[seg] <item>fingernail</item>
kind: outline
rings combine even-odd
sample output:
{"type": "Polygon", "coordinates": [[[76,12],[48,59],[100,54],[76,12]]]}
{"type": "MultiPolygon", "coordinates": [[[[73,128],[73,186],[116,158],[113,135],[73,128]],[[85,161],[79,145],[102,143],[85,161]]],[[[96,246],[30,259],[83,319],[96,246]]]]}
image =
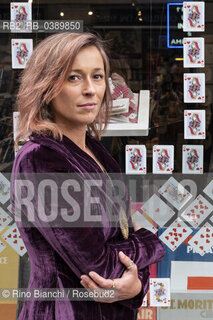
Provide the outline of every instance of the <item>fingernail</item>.
{"type": "Polygon", "coordinates": [[[90,272],[89,273],[90,276],[94,276],[96,274],[92,271],[90,272]]]}
{"type": "Polygon", "coordinates": [[[121,258],[124,258],[124,254],[121,250],[120,252],[121,258]]]}

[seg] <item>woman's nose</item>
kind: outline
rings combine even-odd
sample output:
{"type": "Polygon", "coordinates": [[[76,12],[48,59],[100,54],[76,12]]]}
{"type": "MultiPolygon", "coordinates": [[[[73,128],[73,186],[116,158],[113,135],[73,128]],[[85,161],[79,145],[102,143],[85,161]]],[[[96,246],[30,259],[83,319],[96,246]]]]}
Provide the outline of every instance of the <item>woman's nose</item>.
{"type": "Polygon", "coordinates": [[[88,95],[88,94],[93,95],[94,95],[96,91],[95,90],[94,83],[93,85],[92,79],[88,78],[90,79],[87,79],[84,81],[83,94],[88,95]]]}

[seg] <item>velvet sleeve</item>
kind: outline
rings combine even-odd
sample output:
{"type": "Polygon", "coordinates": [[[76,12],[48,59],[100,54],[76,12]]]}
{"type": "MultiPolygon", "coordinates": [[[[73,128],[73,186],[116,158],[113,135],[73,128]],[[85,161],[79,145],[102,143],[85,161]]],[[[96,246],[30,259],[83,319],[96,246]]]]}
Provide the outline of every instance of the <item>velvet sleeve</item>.
{"type": "MultiPolygon", "coordinates": [[[[111,243],[106,242],[104,237],[103,228],[98,228],[86,227],[82,228],[78,227],[74,228],[66,227],[65,228],[49,227],[44,228],[40,225],[38,217],[38,204],[35,196],[33,204],[36,214],[36,219],[34,225],[44,238],[61,257],[80,280],[81,274],[87,274],[93,270],[105,278],[117,278],[121,277],[126,267],[120,262],[118,254],[120,250],[136,263],[138,270],[146,270],[146,272],[141,274],[141,279],[144,284],[142,291],[146,291],[147,285],[146,281],[147,277],[147,268],[150,264],[158,262],[163,258],[165,250],[158,238],[146,229],[141,229],[136,232],[130,234],[129,239],[111,243]]],[[[15,193],[14,184],[15,174],[21,172],[27,179],[28,173],[36,172],[48,172],[50,165],[47,160],[43,161],[38,149],[25,156],[20,160],[16,159],[11,179],[11,198],[12,210],[14,214],[15,193]]],[[[66,161],[61,157],[61,165],[66,166],[66,161]]],[[[51,152],[48,157],[51,158],[51,152]]],[[[61,155],[56,156],[60,158],[61,155]]]]}

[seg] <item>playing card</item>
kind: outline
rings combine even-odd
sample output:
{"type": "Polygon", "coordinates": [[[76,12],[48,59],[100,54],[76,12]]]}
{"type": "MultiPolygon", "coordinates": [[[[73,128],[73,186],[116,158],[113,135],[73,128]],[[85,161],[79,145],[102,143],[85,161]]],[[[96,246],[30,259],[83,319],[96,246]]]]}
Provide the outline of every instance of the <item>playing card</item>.
{"type": "Polygon", "coordinates": [[[201,195],[199,195],[187,208],[181,215],[187,222],[195,228],[196,228],[209,216],[213,209],[213,206],[201,195]]]}
{"type": "Polygon", "coordinates": [[[0,233],[9,223],[10,225],[10,223],[13,219],[0,207],[0,233]]]}
{"type": "Polygon", "coordinates": [[[184,102],[187,103],[205,103],[205,74],[203,73],[184,73],[184,102]]]}
{"type": "Polygon", "coordinates": [[[10,196],[10,182],[6,179],[2,173],[0,173],[0,201],[3,205],[4,204],[9,200],[10,196]]]}
{"type": "Polygon", "coordinates": [[[10,12],[11,22],[14,22],[15,24],[15,29],[13,28],[14,30],[11,31],[15,32],[32,32],[32,27],[29,22],[30,21],[32,20],[32,3],[22,2],[12,2],[10,5],[10,12]],[[27,23],[28,21],[28,25],[27,23]]]}
{"type": "Polygon", "coordinates": [[[153,173],[162,174],[171,174],[174,169],[174,146],[170,145],[157,145],[153,146],[153,173]]]}
{"type": "Polygon", "coordinates": [[[183,46],[184,64],[184,68],[201,68],[205,66],[204,44],[204,38],[200,38],[202,37],[198,38],[184,38],[183,41],[183,46]]]}
{"type": "Polygon", "coordinates": [[[146,147],[143,145],[126,145],[126,174],[146,174],[146,147]]]}
{"type": "Polygon", "coordinates": [[[12,208],[11,203],[7,208],[7,210],[11,212],[12,214],[12,208]]]}
{"type": "Polygon", "coordinates": [[[129,108],[129,98],[125,98],[121,99],[117,99],[112,101],[112,105],[111,114],[113,115],[122,114],[128,112],[129,108]]]}
{"type": "Polygon", "coordinates": [[[189,174],[202,174],[203,172],[203,146],[201,145],[183,145],[182,158],[182,173],[189,174]]]}
{"type": "Polygon", "coordinates": [[[15,69],[23,69],[25,68],[26,64],[30,57],[33,50],[33,40],[31,39],[12,39],[11,41],[12,61],[12,68],[15,69]]]}
{"type": "Polygon", "coordinates": [[[163,197],[167,200],[178,210],[180,210],[192,197],[192,195],[176,180],[172,177],[168,179],[158,191],[163,197]]]}
{"type": "Polygon", "coordinates": [[[205,20],[205,2],[197,1],[192,1],[188,2],[183,2],[183,31],[189,32],[187,31],[196,32],[200,32],[205,30],[205,24],[204,26],[205,20]]]}
{"type": "Polygon", "coordinates": [[[204,189],[203,191],[209,198],[213,200],[213,179],[204,189]]]}
{"type": "Polygon", "coordinates": [[[141,306],[142,307],[147,307],[147,294],[146,294],[143,300],[143,302],[141,306]]]}
{"type": "Polygon", "coordinates": [[[23,256],[26,252],[27,251],[24,244],[22,239],[21,238],[19,231],[16,225],[16,223],[15,223],[11,226],[10,226],[8,230],[0,236],[21,256],[23,256]]]}
{"type": "Polygon", "coordinates": [[[159,239],[164,243],[173,251],[175,251],[179,245],[181,245],[186,238],[191,234],[193,230],[186,225],[180,218],[178,218],[160,235],[159,239]]]}
{"type": "Polygon", "coordinates": [[[155,307],[161,307],[170,306],[171,299],[170,294],[170,279],[168,278],[150,278],[150,306],[155,307]]]}
{"type": "Polygon", "coordinates": [[[184,113],[184,139],[205,139],[206,134],[205,133],[206,130],[205,125],[205,110],[185,110],[184,113]]]}
{"type": "Polygon", "coordinates": [[[156,232],[157,234],[157,228],[150,223],[139,211],[136,211],[132,216],[132,221],[140,225],[141,225],[141,227],[146,229],[150,231],[155,234],[156,232]]]}
{"type": "Polygon", "coordinates": [[[172,217],[175,213],[170,207],[166,204],[155,194],[153,196],[146,201],[142,207],[142,211],[144,211],[146,215],[147,215],[156,223],[161,227],[163,227],[172,217]]]}
{"type": "Polygon", "coordinates": [[[189,240],[188,244],[198,253],[202,256],[210,250],[213,245],[213,228],[208,222],[189,240]]]}
{"type": "Polygon", "coordinates": [[[6,247],[5,243],[3,243],[0,239],[0,254],[7,246],[6,247]]]}

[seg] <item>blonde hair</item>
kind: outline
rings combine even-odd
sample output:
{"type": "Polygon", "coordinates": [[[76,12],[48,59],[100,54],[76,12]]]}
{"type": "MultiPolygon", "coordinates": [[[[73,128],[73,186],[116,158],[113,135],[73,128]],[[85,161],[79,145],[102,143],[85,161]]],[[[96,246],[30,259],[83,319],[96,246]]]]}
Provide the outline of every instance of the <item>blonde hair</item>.
{"type": "Polygon", "coordinates": [[[27,140],[33,131],[41,135],[46,134],[52,135],[56,139],[62,139],[63,134],[55,122],[51,111],[50,102],[60,93],[63,84],[67,77],[74,60],[79,51],[85,47],[94,46],[98,49],[103,59],[105,71],[106,89],[100,110],[94,122],[87,125],[88,134],[99,140],[102,133],[105,129],[109,119],[111,104],[111,95],[108,80],[110,72],[109,60],[104,48],[104,42],[97,36],[91,33],[83,33],[79,34],[73,33],[60,33],[49,36],[38,44],[34,50],[20,79],[20,85],[17,97],[17,102],[18,110],[20,114],[19,119],[19,124],[17,129],[18,133],[15,143],[16,146],[21,138],[27,140]]]}

